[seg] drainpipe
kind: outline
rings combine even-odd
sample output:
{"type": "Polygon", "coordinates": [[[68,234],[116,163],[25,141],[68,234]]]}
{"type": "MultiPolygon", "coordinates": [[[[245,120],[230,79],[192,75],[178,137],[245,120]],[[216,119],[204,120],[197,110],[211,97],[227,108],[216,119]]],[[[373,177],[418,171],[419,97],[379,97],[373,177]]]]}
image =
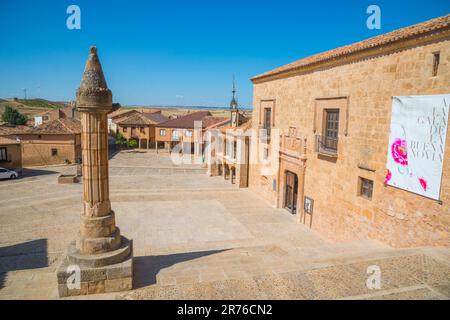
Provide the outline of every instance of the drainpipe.
{"type": "Polygon", "coordinates": [[[304,192],[305,184],[305,175],[307,158],[306,154],[307,150],[306,149],[307,139],[308,138],[304,137],[303,142],[303,151],[301,157],[300,155],[300,159],[302,163],[301,175],[299,183],[299,192],[300,190],[297,200],[297,209],[299,212],[299,222],[305,222],[305,218],[304,205],[303,207],[304,202],[304,198],[305,190],[304,192]]]}

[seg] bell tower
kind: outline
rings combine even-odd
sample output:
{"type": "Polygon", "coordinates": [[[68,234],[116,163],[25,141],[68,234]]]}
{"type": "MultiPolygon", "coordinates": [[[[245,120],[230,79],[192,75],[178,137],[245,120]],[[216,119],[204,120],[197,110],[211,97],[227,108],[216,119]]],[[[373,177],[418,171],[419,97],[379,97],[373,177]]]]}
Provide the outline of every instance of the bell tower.
{"type": "Polygon", "coordinates": [[[237,100],[235,95],[236,95],[235,81],[233,76],[232,98],[230,102],[230,106],[231,126],[234,127],[238,127],[239,125],[239,113],[237,100]]]}

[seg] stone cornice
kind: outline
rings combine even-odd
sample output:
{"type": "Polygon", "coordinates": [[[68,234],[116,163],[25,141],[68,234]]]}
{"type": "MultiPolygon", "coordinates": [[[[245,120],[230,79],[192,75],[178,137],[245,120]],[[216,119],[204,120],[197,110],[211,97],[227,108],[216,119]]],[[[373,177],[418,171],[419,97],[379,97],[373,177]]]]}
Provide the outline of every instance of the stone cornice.
{"type": "Polygon", "coordinates": [[[383,44],[369,48],[365,48],[351,53],[346,53],[336,57],[332,57],[313,63],[296,67],[294,67],[269,74],[265,74],[251,78],[251,81],[255,84],[263,83],[269,81],[301,75],[323,70],[356,62],[391,54],[427,44],[450,40],[450,26],[437,31],[435,30],[395,41],[389,43],[383,44]]]}

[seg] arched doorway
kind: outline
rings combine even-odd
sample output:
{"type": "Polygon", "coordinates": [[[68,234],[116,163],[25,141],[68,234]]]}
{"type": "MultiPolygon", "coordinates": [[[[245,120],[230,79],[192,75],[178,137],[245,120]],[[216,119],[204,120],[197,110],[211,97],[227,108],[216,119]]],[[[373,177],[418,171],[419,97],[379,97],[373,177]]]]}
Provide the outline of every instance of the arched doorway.
{"type": "Polygon", "coordinates": [[[283,207],[293,214],[297,214],[297,207],[298,185],[298,175],[290,171],[286,171],[285,174],[286,178],[285,183],[285,190],[283,207]]]}

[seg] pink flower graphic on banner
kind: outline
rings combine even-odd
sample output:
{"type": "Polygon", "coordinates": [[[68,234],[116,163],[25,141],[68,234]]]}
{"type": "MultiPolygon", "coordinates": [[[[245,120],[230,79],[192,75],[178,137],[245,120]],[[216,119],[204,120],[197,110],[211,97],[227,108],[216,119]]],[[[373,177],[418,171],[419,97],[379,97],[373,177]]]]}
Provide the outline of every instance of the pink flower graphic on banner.
{"type": "Polygon", "coordinates": [[[402,139],[398,138],[397,137],[391,147],[391,150],[392,156],[395,162],[403,166],[404,166],[408,165],[406,141],[402,139]]]}
{"type": "Polygon", "coordinates": [[[392,176],[392,172],[388,169],[386,169],[385,180],[384,179],[384,184],[386,184],[391,180],[392,176]]]}
{"type": "Polygon", "coordinates": [[[421,185],[425,192],[426,190],[427,192],[427,181],[423,178],[419,178],[419,181],[421,185]]]}

